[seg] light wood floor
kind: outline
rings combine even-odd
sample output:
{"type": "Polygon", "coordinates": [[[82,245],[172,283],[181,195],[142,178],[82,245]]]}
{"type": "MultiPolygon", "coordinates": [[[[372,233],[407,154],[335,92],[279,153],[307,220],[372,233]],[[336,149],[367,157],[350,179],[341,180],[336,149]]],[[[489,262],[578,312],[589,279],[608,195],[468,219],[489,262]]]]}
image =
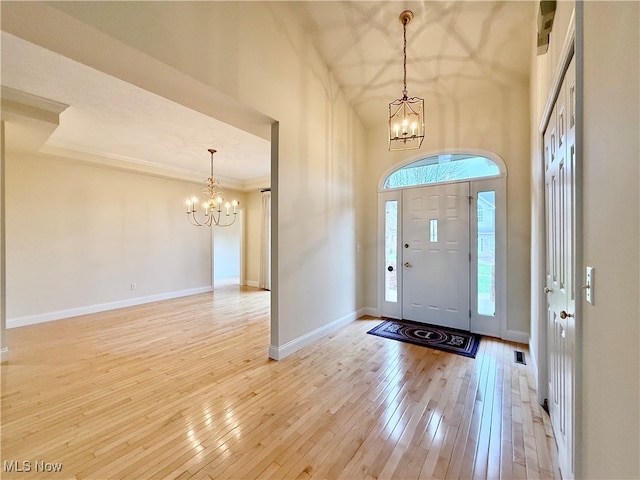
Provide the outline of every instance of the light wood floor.
{"type": "Polygon", "coordinates": [[[475,360],[365,334],[380,319],[359,319],[338,332],[279,362],[267,359],[269,338],[268,293],[256,289],[235,287],[216,292],[11,330],[7,332],[11,363],[2,366],[2,462],[31,461],[32,472],[4,472],[1,478],[156,479],[291,478],[398,479],[431,478],[558,478],[552,433],[547,415],[537,404],[531,370],[512,361],[515,345],[485,337],[475,360]],[[35,461],[64,464],[62,472],[46,474],[35,471],[35,461]]]}

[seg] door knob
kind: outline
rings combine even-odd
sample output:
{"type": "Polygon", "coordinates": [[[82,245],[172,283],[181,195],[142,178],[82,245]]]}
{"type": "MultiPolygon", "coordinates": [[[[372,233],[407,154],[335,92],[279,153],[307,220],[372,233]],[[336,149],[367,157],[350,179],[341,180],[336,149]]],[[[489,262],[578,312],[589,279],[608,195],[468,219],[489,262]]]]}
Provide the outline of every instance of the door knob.
{"type": "Polygon", "coordinates": [[[405,262],[404,265],[405,267],[409,267],[413,266],[408,262],[405,262]]]}
{"type": "Polygon", "coordinates": [[[550,288],[545,286],[543,291],[544,291],[545,294],[548,294],[552,292],[552,288],[551,290],[550,288]]]}
{"type": "Polygon", "coordinates": [[[565,319],[569,317],[574,317],[574,315],[566,312],[567,311],[562,310],[560,313],[560,317],[561,319],[565,319]]]}
{"type": "Polygon", "coordinates": [[[390,265],[390,267],[389,265],[387,269],[390,273],[391,272],[394,270],[394,267],[390,265]]]}

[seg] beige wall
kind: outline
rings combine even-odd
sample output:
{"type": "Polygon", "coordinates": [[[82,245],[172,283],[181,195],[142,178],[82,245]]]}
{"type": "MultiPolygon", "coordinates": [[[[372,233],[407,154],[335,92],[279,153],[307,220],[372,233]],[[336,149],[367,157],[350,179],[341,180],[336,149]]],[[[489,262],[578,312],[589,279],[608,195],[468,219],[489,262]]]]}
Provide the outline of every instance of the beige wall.
{"type": "Polygon", "coordinates": [[[271,331],[272,355],[284,356],[357,315],[356,291],[355,172],[358,161],[364,158],[365,133],[363,128],[304,31],[285,4],[270,2],[84,2],[48,5],[29,2],[17,2],[3,7],[3,29],[60,53],[213,116],[235,107],[249,119],[248,129],[269,118],[279,122],[278,172],[272,187],[277,198],[278,250],[274,267],[278,280],[272,311],[276,319],[271,331]],[[60,8],[73,15],[62,14],[60,8]]]}
{"type": "Polygon", "coordinates": [[[60,312],[73,313],[84,307],[115,304],[138,298],[193,291],[211,286],[211,242],[209,229],[200,229],[188,225],[183,201],[199,189],[197,184],[133,173],[37,154],[20,154],[8,152],[6,168],[7,314],[10,324],[31,317],[38,318],[60,312]],[[136,283],[136,290],[131,290],[131,283],[136,283]]]}
{"type": "Polygon", "coordinates": [[[262,195],[259,191],[246,192],[246,218],[245,241],[245,280],[248,285],[258,286],[260,277],[261,239],[262,211],[262,195]]]}
{"type": "MultiPolygon", "coordinates": [[[[524,83],[507,88],[501,88],[458,104],[439,104],[427,106],[425,118],[426,136],[420,151],[427,152],[455,149],[478,149],[490,151],[500,156],[506,162],[508,174],[507,187],[507,330],[519,338],[526,338],[529,330],[529,318],[522,313],[529,310],[529,282],[530,216],[529,122],[528,83],[524,83]]],[[[390,168],[420,154],[415,151],[388,152],[386,124],[376,129],[368,131],[366,165],[363,169],[361,199],[363,218],[359,225],[361,242],[364,247],[365,290],[364,300],[367,307],[374,309],[378,306],[377,285],[377,187],[384,173],[390,168]]]]}
{"type": "Polygon", "coordinates": [[[600,2],[584,2],[584,108],[583,113],[584,265],[594,266],[594,305],[584,303],[582,324],[582,387],[578,394],[582,402],[580,416],[582,445],[580,478],[640,478],[640,337],[640,237],[639,233],[640,151],[640,74],[639,2],[600,2]]]}
{"type": "MultiPolygon", "coordinates": [[[[186,218],[184,200],[202,190],[202,184],[168,179],[34,153],[7,152],[6,188],[7,232],[6,236],[7,254],[8,324],[12,326],[122,306],[132,303],[199,292],[211,288],[211,235],[216,229],[191,227],[186,218]],[[131,283],[136,283],[136,290],[131,290],[131,283]]],[[[245,218],[245,280],[252,285],[258,283],[261,204],[248,201],[257,195],[224,188],[226,197],[238,200],[243,207],[245,218]]]]}
{"type": "Polygon", "coordinates": [[[6,338],[6,275],[5,224],[5,134],[5,122],[0,120],[0,362],[4,362],[8,360],[8,352],[6,338]]]}

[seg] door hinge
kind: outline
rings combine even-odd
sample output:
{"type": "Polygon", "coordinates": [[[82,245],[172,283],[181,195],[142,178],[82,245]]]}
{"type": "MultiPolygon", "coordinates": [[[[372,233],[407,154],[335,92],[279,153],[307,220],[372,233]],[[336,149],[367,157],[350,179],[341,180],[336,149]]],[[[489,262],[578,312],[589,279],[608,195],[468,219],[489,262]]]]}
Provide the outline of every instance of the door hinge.
{"type": "Polygon", "coordinates": [[[472,203],[473,198],[472,196],[468,196],[469,204],[470,206],[472,203]]]}
{"type": "Polygon", "coordinates": [[[472,316],[472,312],[470,308],[469,313],[469,318],[473,317],[472,316]]]}
{"type": "Polygon", "coordinates": [[[472,255],[473,254],[469,253],[469,262],[473,261],[472,260],[472,255]]]}

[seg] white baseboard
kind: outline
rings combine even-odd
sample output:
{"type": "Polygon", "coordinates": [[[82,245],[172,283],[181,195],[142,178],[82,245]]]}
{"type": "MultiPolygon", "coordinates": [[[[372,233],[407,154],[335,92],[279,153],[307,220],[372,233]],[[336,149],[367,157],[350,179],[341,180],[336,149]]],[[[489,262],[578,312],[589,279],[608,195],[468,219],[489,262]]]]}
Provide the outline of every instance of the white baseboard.
{"type": "Polygon", "coordinates": [[[529,348],[529,357],[530,361],[528,362],[533,372],[534,377],[535,381],[535,383],[537,386],[539,381],[538,374],[538,364],[535,350],[533,349],[530,341],[528,342],[529,348]]]}
{"type": "Polygon", "coordinates": [[[502,339],[507,341],[526,344],[528,345],[530,340],[530,336],[528,332],[515,331],[511,330],[507,330],[505,337],[502,339]]]}
{"type": "Polygon", "coordinates": [[[259,282],[257,281],[253,281],[249,280],[245,282],[246,286],[255,287],[255,288],[259,288],[259,282]]]}
{"type": "Polygon", "coordinates": [[[8,347],[2,347],[4,348],[0,349],[0,363],[4,363],[8,361],[9,357],[8,347]]]}
{"type": "Polygon", "coordinates": [[[73,317],[106,311],[133,306],[154,302],[193,295],[212,291],[211,286],[190,289],[159,294],[105,303],[73,308],[40,314],[19,317],[11,319],[7,319],[7,328],[13,328],[37,324],[52,321],[73,317]]]}
{"type": "Polygon", "coordinates": [[[301,349],[330,334],[334,332],[343,326],[359,318],[358,311],[344,316],[328,324],[318,328],[279,347],[269,345],[269,358],[276,360],[281,360],[301,349]]]}

